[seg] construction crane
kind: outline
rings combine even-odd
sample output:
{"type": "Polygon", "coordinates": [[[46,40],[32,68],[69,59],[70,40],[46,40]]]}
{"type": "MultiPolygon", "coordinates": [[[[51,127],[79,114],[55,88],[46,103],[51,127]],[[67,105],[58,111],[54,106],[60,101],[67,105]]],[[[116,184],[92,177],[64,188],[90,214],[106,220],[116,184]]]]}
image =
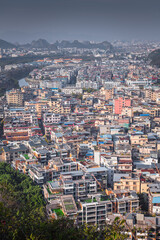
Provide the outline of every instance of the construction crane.
{"type": "Polygon", "coordinates": [[[91,174],[92,177],[93,175],[93,177],[97,183],[100,187],[100,188],[103,192],[104,190],[101,185],[101,184],[96,178],[94,175],[95,174],[91,174]]]}
{"type": "Polygon", "coordinates": [[[157,164],[155,164],[156,169],[159,175],[160,175],[160,171],[157,166],[157,164]]]}

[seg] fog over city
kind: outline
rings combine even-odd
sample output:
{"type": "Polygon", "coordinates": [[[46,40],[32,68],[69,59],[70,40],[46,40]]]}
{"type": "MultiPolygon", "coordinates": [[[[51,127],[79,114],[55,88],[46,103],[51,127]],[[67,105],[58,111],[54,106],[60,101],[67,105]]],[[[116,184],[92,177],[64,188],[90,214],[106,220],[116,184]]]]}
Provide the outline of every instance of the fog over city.
{"type": "Polygon", "coordinates": [[[40,38],[44,38],[51,42],[58,40],[75,40],[73,39],[99,41],[107,40],[112,41],[116,39],[125,40],[137,39],[144,40],[159,40],[160,38],[159,28],[160,18],[160,0],[105,0],[40,0],[29,1],[21,0],[0,0],[0,38],[7,40],[7,41],[25,43],[40,38]]]}

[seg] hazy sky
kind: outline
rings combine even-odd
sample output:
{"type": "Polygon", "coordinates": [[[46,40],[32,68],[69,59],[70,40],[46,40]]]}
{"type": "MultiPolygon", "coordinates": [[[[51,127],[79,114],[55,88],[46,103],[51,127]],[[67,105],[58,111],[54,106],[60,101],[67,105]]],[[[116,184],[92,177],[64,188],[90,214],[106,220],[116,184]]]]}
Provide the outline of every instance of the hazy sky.
{"type": "Polygon", "coordinates": [[[76,39],[83,40],[101,41],[106,40],[112,41],[118,39],[141,39],[160,40],[160,0],[0,0],[0,38],[13,42],[26,42],[34,40],[32,39],[44,38],[51,42],[58,40],[72,40],[76,39]]]}

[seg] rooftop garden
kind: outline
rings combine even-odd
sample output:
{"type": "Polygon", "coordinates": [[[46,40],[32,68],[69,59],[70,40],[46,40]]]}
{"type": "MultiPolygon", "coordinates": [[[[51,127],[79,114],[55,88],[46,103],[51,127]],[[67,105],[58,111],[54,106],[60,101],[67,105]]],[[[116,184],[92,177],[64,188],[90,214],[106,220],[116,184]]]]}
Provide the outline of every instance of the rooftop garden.
{"type": "Polygon", "coordinates": [[[64,204],[71,204],[73,202],[70,200],[64,200],[64,204]]]}
{"type": "Polygon", "coordinates": [[[86,199],[85,202],[88,203],[92,203],[92,199],[86,199]]]}
{"type": "Polygon", "coordinates": [[[91,199],[86,199],[85,202],[86,203],[98,202],[97,201],[95,197],[94,196],[93,201],[91,197],[91,199]]]}
{"type": "Polygon", "coordinates": [[[51,194],[52,194],[49,188],[47,188],[48,193],[51,194]]]}
{"type": "Polygon", "coordinates": [[[65,205],[66,210],[74,210],[75,209],[74,204],[67,204],[69,205],[65,205]]]}
{"type": "Polygon", "coordinates": [[[59,217],[64,216],[64,214],[62,210],[60,209],[52,209],[52,212],[55,212],[57,216],[61,216],[59,217]]]}
{"type": "Polygon", "coordinates": [[[28,154],[24,154],[25,159],[28,160],[29,160],[29,158],[28,154]]]}
{"type": "Polygon", "coordinates": [[[105,201],[109,200],[109,196],[104,196],[102,195],[100,199],[101,201],[105,201]]]}

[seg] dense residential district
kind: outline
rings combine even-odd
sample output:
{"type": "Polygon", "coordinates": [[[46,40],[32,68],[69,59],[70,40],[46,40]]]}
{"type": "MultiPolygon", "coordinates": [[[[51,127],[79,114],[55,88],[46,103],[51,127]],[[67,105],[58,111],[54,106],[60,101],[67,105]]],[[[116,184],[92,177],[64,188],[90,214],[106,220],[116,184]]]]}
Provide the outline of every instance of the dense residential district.
{"type": "MultiPolygon", "coordinates": [[[[101,227],[106,223],[111,223],[118,216],[126,221],[131,230],[135,226],[137,239],[160,239],[157,235],[160,231],[160,92],[159,83],[160,69],[152,65],[145,58],[154,47],[149,45],[145,47],[132,45],[123,54],[107,53],[103,50],[92,50],[97,57],[88,61],[81,58],[73,57],[52,59],[47,57],[30,64],[35,67],[24,81],[24,85],[19,88],[10,89],[0,99],[1,136],[0,149],[0,160],[10,164],[13,168],[30,177],[35,183],[41,187],[46,203],[47,217],[57,219],[63,216],[73,219],[76,224],[80,225],[85,223],[101,227]],[[150,229],[149,233],[145,229],[150,229]],[[40,68],[36,67],[41,64],[40,68]]],[[[5,69],[1,69],[1,77],[6,71],[21,66],[20,65],[6,65],[5,69]]],[[[132,233],[127,229],[128,239],[132,239],[132,233]]],[[[10,50],[11,54],[18,54],[10,50]]]]}

